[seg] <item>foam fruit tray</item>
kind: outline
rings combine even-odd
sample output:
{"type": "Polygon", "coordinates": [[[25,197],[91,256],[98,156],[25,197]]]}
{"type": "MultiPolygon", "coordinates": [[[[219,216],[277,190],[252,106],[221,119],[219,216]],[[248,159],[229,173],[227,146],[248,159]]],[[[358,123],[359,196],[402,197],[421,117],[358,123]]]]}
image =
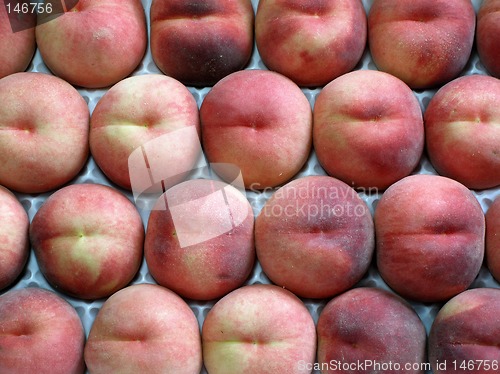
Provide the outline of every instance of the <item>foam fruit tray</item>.
{"type": "MultiPolygon", "coordinates": [[[[33,251],[25,269],[18,281],[11,289],[18,289],[28,287],[40,287],[56,292],[74,306],[81,319],[87,336],[94,320],[105,300],[85,301],[69,297],[54,290],[47,282],[39,270],[33,251]]],[[[91,157],[76,179],[71,183],[97,183],[116,187],[104,175],[91,157]]],[[[443,304],[410,302],[424,324],[428,334],[436,314],[443,304]]],[[[39,208],[51,193],[37,195],[17,194],[18,198],[28,213],[30,222],[39,208]]],[[[306,164],[295,178],[313,175],[326,175],[313,151],[306,164]]],[[[149,47],[141,63],[132,75],[153,74],[162,74],[153,61],[149,47]]],[[[389,290],[373,265],[357,286],[369,286],[389,290]]],[[[484,265],[471,288],[486,287],[500,288],[500,284],[495,281],[484,265]]],[[[80,93],[86,101],[91,113],[106,90],[102,89],[79,89],[80,93]]],[[[205,317],[215,301],[208,302],[188,301],[189,305],[195,314],[201,328],[205,317]]],[[[485,212],[496,196],[500,196],[500,188],[473,192],[485,212]]],[[[247,191],[247,196],[256,216],[272,192],[268,191],[263,193],[247,191]]],[[[477,52],[473,49],[473,53],[462,75],[487,74],[479,59],[477,52]]],[[[323,307],[330,300],[317,300],[303,299],[316,324],[323,307]]],[[[246,284],[271,283],[257,262],[246,284]]],[[[155,283],[147,268],[145,260],[132,283],[155,283]]],[[[28,71],[50,73],[37,50],[28,71]]],[[[430,100],[437,90],[413,91],[424,111],[430,100]]],[[[367,49],[355,70],[364,69],[377,70],[367,49]]],[[[370,195],[360,192],[360,196],[366,203],[372,214],[382,193],[370,195]]],[[[414,174],[437,174],[424,155],[414,174]]],[[[188,87],[200,107],[206,94],[210,91],[210,87],[197,88],[188,87]]],[[[266,69],[255,47],[251,59],[246,69],[266,69]]],[[[321,89],[302,89],[313,108],[317,94],[321,89]]],[[[149,11],[152,0],[142,0],[146,15],[149,30],[150,22],[149,11]]],[[[208,178],[207,171],[201,170],[191,178],[208,178]]],[[[149,211],[139,209],[146,228],[149,211]]],[[[362,0],[367,15],[373,0],[362,0]]],[[[471,0],[477,13],[482,0],[471,0]]],[[[133,202],[133,197],[130,192],[119,189],[133,202]]],[[[251,0],[255,11],[259,0],[251,0]]],[[[207,373],[203,368],[202,374],[207,373]]]]}

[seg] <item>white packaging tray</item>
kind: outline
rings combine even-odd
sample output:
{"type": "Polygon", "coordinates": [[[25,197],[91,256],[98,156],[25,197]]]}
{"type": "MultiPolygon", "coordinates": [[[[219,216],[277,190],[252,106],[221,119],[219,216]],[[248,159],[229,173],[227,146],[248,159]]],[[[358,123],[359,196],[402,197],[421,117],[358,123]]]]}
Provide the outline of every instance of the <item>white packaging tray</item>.
{"type": "MultiPolygon", "coordinates": [[[[87,337],[94,319],[105,300],[89,301],[83,301],[58,293],[75,307],[82,321],[87,337]]],[[[11,289],[17,289],[32,286],[45,288],[54,291],[44,278],[39,269],[32,251],[28,263],[18,282],[11,289]]],[[[97,183],[109,185],[115,187],[98,168],[91,157],[79,175],[72,183],[97,183]]],[[[437,304],[410,302],[422,320],[428,333],[435,316],[443,304],[437,304]]],[[[31,221],[41,205],[51,193],[45,193],[40,195],[16,194],[18,198],[27,211],[31,221]]],[[[373,265],[357,286],[372,286],[389,290],[373,265]]],[[[295,178],[311,175],[326,175],[313,152],[306,164],[295,178]]],[[[91,113],[99,100],[107,90],[101,89],[78,89],[81,94],[87,102],[91,113]]],[[[496,196],[500,196],[500,188],[481,191],[473,191],[485,212],[496,196]]],[[[247,191],[247,196],[256,216],[270,195],[271,191],[260,193],[247,191]]],[[[204,319],[214,302],[208,302],[188,301],[199,322],[201,329],[204,319]]],[[[152,60],[149,46],[147,52],[142,62],[133,75],[156,73],[161,73],[152,60]]],[[[472,288],[481,287],[492,287],[499,288],[500,284],[495,281],[484,265],[472,288]]],[[[465,70],[464,75],[477,74],[487,74],[475,51],[472,56],[465,70]]],[[[317,300],[303,299],[315,322],[316,322],[321,311],[328,300],[317,300]]],[[[270,282],[257,262],[251,275],[246,284],[262,283],[266,284],[270,282]]],[[[155,283],[148,270],[144,259],[140,270],[132,283],[155,283]]],[[[28,71],[50,73],[37,50],[28,71]]],[[[424,111],[436,90],[414,91],[424,111]]],[[[266,69],[255,47],[247,69],[266,69]]],[[[414,173],[421,174],[437,174],[425,156],[414,173]]],[[[367,49],[356,69],[377,69],[373,62],[367,49]]],[[[364,193],[359,193],[370,208],[372,215],[381,194],[368,195],[364,193]]],[[[188,87],[200,106],[210,87],[198,88],[188,87]]],[[[313,107],[317,95],[321,89],[302,89],[313,107]]],[[[149,13],[151,0],[142,0],[145,9],[149,30],[150,22],[149,13]]],[[[148,210],[139,210],[146,228],[149,214],[148,210]]],[[[367,15],[373,0],[362,0],[367,15]]],[[[476,13],[483,0],[472,0],[476,13]]],[[[202,170],[193,178],[208,176],[202,170]]],[[[132,193],[119,189],[129,197],[133,201],[132,193]]],[[[252,0],[255,11],[259,0],[252,0]]]]}

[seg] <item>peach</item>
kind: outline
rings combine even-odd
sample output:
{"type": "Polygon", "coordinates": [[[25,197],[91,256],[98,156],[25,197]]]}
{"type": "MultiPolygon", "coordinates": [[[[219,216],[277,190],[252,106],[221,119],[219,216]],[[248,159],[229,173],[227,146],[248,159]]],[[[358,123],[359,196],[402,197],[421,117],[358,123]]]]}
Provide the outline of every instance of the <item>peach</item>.
{"type": "Polygon", "coordinates": [[[49,69],[56,75],[74,85],[90,88],[98,88],[110,86],[131,74],[140,63],[145,53],[147,45],[147,35],[145,13],[140,0],[79,0],[75,6],[62,15],[47,22],[41,22],[36,28],[36,40],[43,60],[49,69]]]}
{"type": "Polygon", "coordinates": [[[367,26],[366,13],[360,0],[320,1],[309,2],[302,0],[260,0],[258,6],[255,22],[255,37],[258,50],[262,60],[268,68],[287,76],[300,86],[323,86],[335,78],[354,69],[361,58],[365,48],[367,35],[367,26]]]}
{"type": "Polygon", "coordinates": [[[497,197],[489,208],[486,214],[486,256],[488,268],[496,280],[500,281],[500,197],[497,197]]]}
{"type": "Polygon", "coordinates": [[[339,180],[326,176],[309,176],[292,181],[276,191],[266,203],[257,218],[255,225],[255,239],[258,258],[264,272],[274,283],[285,288],[302,297],[313,298],[321,298],[330,297],[348,289],[360,280],[370,265],[375,245],[373,221],[367,206],[353,189],[339,180]]]}
{"type": "Polygon", "coordinates": [[[368,15],[368,30],[369,44],[372,57],[378,69],[391,74],[401,79],[413,89],[423,89],[443,84],[453,79],[459,75],[467,63],[471,53],[474,39],[475,25],[475,12],[470,0],[459,0],[452,2],[445,0],[374,0],[368,15]]]}
{"type": "Polygon", "coordinates": [[[69,303],[54,293],[40,288],[26,288],[7,292],[0,296],[0,372],[5,373],[28,374],[34,373],[41,374],[84,374],[84,365],[83,354],[85,339],[84,329],[76,311],[69,303]]]}
{"type": "Polygon", "coordinates": [[[28,236],[29,220],[27,213],[14,194],[4,187],[0,186],[0,290],[1,290],[11,285],[21,273],[28,259],[29,253],[29,240],[28,236]]]}
{"type": "Polygon", "coordinates": [[[253,235],[254,219],[252,208],[243,194],[234,187],[223,182],[205,179],[187,181],[173,187],[160,197],[149,217],[144,250],[149,271],[158,283],[187,298],[208,300],[220,297],[243,284],[250,274],[255,260],[254,239],[253,235]]]}
{"type": "Polygon", "coordinates": [[[0,184],[12,190],[25,193],[38,193],[50,191],[72,180],[79,172],[87,161],[88,154],[89,110],[85,101],[75,88],[61,79],[43,73],[16,73],[0,79],[0,117],[2,121],[0,125],[0,184]]]}
{"type": "Polygon", "coordinates": [[[147,165],[153,169],[152,177],[161,174],[161,178],[149,180],[148,185],[154,185],[168,179],[167,187],[180,181],[184,173],[193,167],[201,154],[201,146],[199,136],[199,116],[197,103],[191,93],[179,82],[169,77],[151,74],[131,77],[121,81],[115,85],[100,99],[93,112],[90,124],[90,149],[95,161],[108,178],[120,186],[129,189],[142,189],[137,185],[145,182],[143,177],[147,165]],[[146,162],[143,155],[148,155],[146,162]],[[140,156],[137,160],[135,152],[140,156]]]}
{"type": "Polygon", "coordinates": [[[424,128],[421,108],[417,99],[409,87],[399,79],[380,71],[360,70],[346,74],[329,83],[317,96],[314,108],[313,144],[319,161],[327,173],[342,180],[356,188],[369,189],[373,188],[384,189],[411,173],[419,163],[424,148],[424,128]]]}
{"type": "MultiPolygon", "coordinates": [[[[306,162],[310,152],[312,140],[312,112],[311,107],[304,93],[289,79],[277,73],[261,70],[246,70],[231,74],[216,84],[205,98],[200,109],[202,132],[202,141],[207,158],[212,163],[224,163],[233,164],[240,168],[246,189],[259,190],[280,185],[292,178],[306,162]]],[[[219,172],[223,178],[228,179],[223,172],[219,172]]]]}
{"type": "Polygon", "coordinates": [[[392,289],[404,297],[425,302],[434,302],[447,300],[468,288],[477,276],[483,262],[485,233],[485,219],[481,207],[471,191],[461,184],[451,179],[439,176],[422,174],[407,177],[391,186],[382,196],[376,208],[374,218],[377,242],[376,247],[378,269],[382,277],[392,289]]]}
{"type": "Polygon", "coordinates": [[[319,316],[317,328],[318,338],[318,367],[323,374],[344,372],[353,373],[383,373],[387,374],[403,372],[407,374],[424,372],[426,356],[426,332],[423,324],[416,313],[408,303],[401,298],[385,290],[374,288],[357,288],[346,292],[327,303],[319,316]]]}
{"type": "Polygon", "coordinates": [[[455,179],[472,189],[484,189],[500,186],[500,128],[498,124],[500,120],[500,80],[489,76],[473,75],[459,78],[443,86],[432,98],[424,115],[427,151],[431,162],[439,174],[455,179]]]}
{"type": "Polygon", "coordinates": [[[224,77],[245,67],[251,56],[253,45],[253,31],[254,13],[250,0],[196,0],[187,2],[183,0],[153,0],[151,6],[151,50],[153,59],[160,70],[167,75],[179,80],[185,84],[197,86],[211,86],[224,77]]]}
{"type": "Polygon", "coordinates": [[[481,61],[488,71],[495,77],[500,78],[500,44],[497,37],[500,33],[500,0],[484,0],[482,3],[477,16],[477,21],[476,40],[477,50],[481,61]]]}
{"type": "MultiPolygon", "coordinates": [[[[33,27],[25,27],[17,21],[17,14],[11,9],[11,14],[6,7],[7,1],[0,5],[0,79],[11,74],[25,71],[28,67],[33,57],[36,48],[35,35],[35,31],[33,27]]],[[[25,15],[28,19],[28,26],[31,22],[35,25],[35,18],[29,20],[30,15],[25,15]]],[[[11,8],[14,8],[17,2],[11,1],[11,8]]]]}
{"type": "Polygon", "coordinates": [[[202,366],[200,330],[195,316],[190,308],[181,298],[171,291],[158,285],[140,284],[127,287],[113,294],[103,305],[93,322],[85,348],[84,355],[88,370],[93,374],[104,373],[136,373],[153,374],[160,373],[199,374],[202,366]]]}
{"type": "Polygon", "coordinates": [[[285,289],[271,285],[256,284],[237,289],[218,301],[206,316],[202,330],[203,355],[205,367],[209,373],[228,374],[238,373],[243,374],[257,373],[262,374],[280,374],[311,373],[307,366],[313,364],[316,352],[316,335],[314,321],[302,301],[285,289]]]}
{"type": "Polygon", "coordinates": [[[432,325],[429,336],[429,359],[435,374],[451,373],[455,374],[478,373],[489,373],[498,372],[500,357],[498,347],[500,343],[500,325],[497,318],[500,313],[500,290],[489,288],[467,290],[453,298],[444,305],[437,315],[432,325]]]}
{"type": "Polygon", "coordinates": [[[96,299],[106,297],[127,285],[137,272],[142,261],[144,230],[141,218],[135,207],[124,195],[107,186],[95,184],[75,184],[63,188],[52,194],[37,211],[30,226],[30,237],[40,270],[50,284],[60,291],[82,299],[96,299]]]}

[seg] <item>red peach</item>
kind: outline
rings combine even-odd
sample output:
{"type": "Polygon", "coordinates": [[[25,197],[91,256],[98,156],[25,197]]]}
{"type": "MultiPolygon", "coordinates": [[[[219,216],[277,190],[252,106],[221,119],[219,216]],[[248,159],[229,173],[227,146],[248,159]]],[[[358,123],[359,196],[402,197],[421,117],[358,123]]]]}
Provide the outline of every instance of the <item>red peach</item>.
{"type": "Polygon", "coordinates": [[[309,176],[292,181],[276,191],[264,206],[256,220],[255,229],[255,236],[257,255],[264,272],[274,283],[285,288],[302,297],[315,298],[329,297],[344,291],[351,287],[362,278],[370,265],[375,245],[373,221],[367,206],[353,189],[339,180],[325,176],[309,176]]]}
{"type": "Polygon", "coordinates": [[[357,288],[346,292],[330,301],[325,307],[320,314],[317,327],[318,335],[318,365],[322,373],[382,373],[386,374],[399,373],[423,373],[426,356],[426,332],[423,324],[416,313],[408,303],[401,298],[387,291],[374,288],[357,288]],[[362,369],[358,370],[358,363],[363,365],[362,369]]]}
{"type": "Polygon", "coordinates": [[[63,299],[54,293],[43,289],[35,288],[27,288],[10,291],[0,296],[0,373],[30,374],[84,374],[84,365],[83,354],[85,338],[83,326],[75,309],[63,299]]]}
{"type": "Polygon", "coordinates": [[[166,188],[182,180],[184,173],[193,167],[201,153],[201,146],[199,136],[199,116],[197,103],[191,93],[179,82],[171,78],[160,75],[142,75],[128,78],[119,82],[106,92],[93,111],[90,124],[90,150],[97,164],[110,179],[121,187],[137,189],[137,185],[147,181],[153,186],[161,181],[142,177],[148,164],[152,170],[152,176],[162,175],[161,180],[167,180],[166,188]],[[138,153],[139,159],[135,158],[134,152],[138,153]],[[147,163],[143,156],[147,155],[147,163]]]}
{"type": "Polygon", "coordinates": [[[456,180],[473,189],[485,189],[500,186],[500,128],[498,124],[500,120],[500,80],[489,76],[472,75],[459,78],[442,87],[431,100],[424,115],[427,151],[431,162],[438,173],[456,180]]]}
{"type": "Polygon", "coordinates": [[[173,187],[160,197],[149,218],[145,243],[145,256],[150,273],[159,284],[171,289],[186,298],[208,300],[222,296],[243,284],[250,274],[253,267],[255,257],[253,231],[254,227],[254,218],[252,209],[245,196],[232,186],[220,181],[202,179],[186,181],[173,187]]]}
{"type": "Polygon", "coordinates": [[[375,71],[362,70],[346,74],[329,83],[317,96],[314,108],[313,135],[314,148],[319,161],[327,173],[355,187],[384,189],[411,173],[419,163],[424,148],[424,128],[421,108],[417,99],[409,87],[400,80],[386,73],[375,71]]]}
{"type": "Polygon", "coordinates": [[[4,187],[0,186],[0,291],[12,284],[21,273],[27,261],[29,254],[29,240],[28,236],[29,220],[27,213],[14,194],[4,187]]]}
{"type": "Polygon", "coordinates": [[[477,22],[476,41],[478,53],[481,61],[488,71],[495,77],[500,78],[500,43],[497,36],[500,34],[500,0],[484,0],[482,3],[477,16],[477,22]]]}
{"type": "Polygon", "coordinates": [[[38,210],[33,219],[30,228],[30,238],[41,272],[52,286],[72,296],[85,299],[95,299],[108,296],[127,285],[137,272],[142,261],[144,230],[141,218],[135,207],[124,195],[107,186],[95,184],[75,184],[63,188],[51,195],[38,210]]]}
{"type": "Polygon", "coordinates": [[[183,0],[173,0],[167,1],[153,0],[151,6],[151,50],[153,59],[161,71],[185,84],[199,86],[211,86],[224,77],[244,67],[250,59],[253,46],[253,28],[254,14],[251,2],[247,0],[194,0],[187,2],[183,0]]]}
{"type": "Polygon", "coordinates": [[[49,69],[56,75],[74,85],[90,88],[97,88],[109,86],[117,82],[131,74],[141,61],[145,53],[147,45],[147,39],[146,20],[144,10],[140,0],[79,0],[75,6],[63,14],[49,21],[40,23],[36,28],[36,40],[43,60],[49,69]]]}
{"type": "MultiPolygon", "coordinates": [[[[276,186],[289,180],[297,173],[306,162],[310,152],[312,135],[312,110],[304,93],[289,79],[277,73],[261,70],[246,70],[231,74],[216,84],[204,99],[200,111],[202,131],[202,141],[207,158],[212,163],[226,163],[236,165],[241,171],[245,186],[250,189],[263,189],[276,186]]],[[[229,179],[221,173],[223,178],[229,179]]]]}
{"type": "Polygon", "coordinates": [[[196,318],[190,308],[179,296],[167,289],[157,285],[141,284],[127,287],[113,294],[103,305],[93,323],[84,352],[85,361],[90,372],[94,374],[125,373],[155,374],[160,373],[191,374],[200,374],[202,365],[200,330],[196,318]]]}
{"type": "Polygon", "coordinates": [[[89,110],[85,101],[75,88],[61,79],[43,73],[15,73],[0,80],[0,147],[0,184],[12,190],[27,193],[47,192],[63,185],[75,177],[87,161],[88,154],[89,110]]]}
{"type": "Polygon", "coordinates": [[[374,0],[368,15],[368,28],[369,44],[372,57],[379,70],[389,73],[401,79],[413,89],[423,89],[443,84],[457,77],[464,68],[470,56],[474,40],[475,24],[475,12],[470,0],[458,0],[451,2],[447,0],[374,0]]]}
{"type": "MultiPolygon", "coordinates": [[[[5,1],[0,6],[0,79],[11,74],[25,71],[28,67],[32,59],[36,49],[35,34],[34,28],[18,29],[15,28],[18,26],[17,15],[12,9],[9,15],[5,6],[5,1]]],[[[11,1],[12,8],[18,2],[11,1]]],[[[26,13],[23,17],[30,17],[26,13]]]]}
{"type": "Polygon", "coordinates": [[[497,197],[486,213],[486,256],[488,268],[496,280],[500,281],[500,197],[497,197]]]}
{"type": "Polygon", "coordinates": [[[230,374],[236,373],[243,374],[257,373],[262,374],[287,374],[310,373],[308,366],[313,364],[316,352],[316,334],[313,319],[300,299],[288,291],[276,286],[257,284],[237,289],[218,301],[206,316],[202,331],[203,354],[205,367],[209,373],[230,374]]]}
{"type": "Polygon", "coordinates": [[[255,37],[260,56],[267,67],[288,77],[301,86],[322,86],[339,76],[352,70],[360,60],[365,49],[367,33],[367,24],[365,11],[360,0],[320,1],[308,2],[301,0],[260,0],[258,6],[255,22],[255,37]]]}
{"type": "Polygon", "coordinates": [[[467,290],[453,298],[444,305],[437,315],[432,325],[429,336],[429,359],[435,374],[464,374],[473,373],[484,374],[498,372],[500,359],[499,347],[500,343],[500,325],[499,321],[500,309],[500,290],[489,288],[467,290]]]}
{"type": "Polygon", "coordinates": [[[482,209],[474,195],[463,185],[451,179],[434,175],[413,175],[405,178],[391,186],[382,196],[375,210],[376,249],[378,270],[389,286],[403,297],[425,302],[433,302],[447,300],[468,288],[476,277],[482,265],[484,253],[485,219],[482,209]]]}

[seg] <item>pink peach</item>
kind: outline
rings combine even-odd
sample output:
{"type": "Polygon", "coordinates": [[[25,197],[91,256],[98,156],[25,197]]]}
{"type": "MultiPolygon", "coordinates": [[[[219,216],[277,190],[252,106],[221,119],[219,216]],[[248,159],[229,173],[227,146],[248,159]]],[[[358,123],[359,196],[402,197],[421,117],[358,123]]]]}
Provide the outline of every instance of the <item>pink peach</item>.
{"type": "Polygon", "coordinates": [[[196,318],[190,308],[181,298],[171,291],[158,285],[140,284],[121,289],[106,300],[93,322],[85,348],[84,355],[88,370],[93,374],[124,373],[156,374],[160,373],[199,374],[202,366],[200,330],[196,318]]]}
{"type": "Polygon", "coordinates": [[[498,196],[488,209],[486,213],[486,254],[487,264],[490,271],[495,278],[500,281],[500,199],[498,196]]]}
{"type": "Polygon", "coordinates": [[[495,77],[500,78],[500,43],[497,36],[500,34],[500,0],[484,0],[481,4],[477,17],[476,43],[479,56],[481,61],[489,72],[495,77]]]}
{"type": "Polygon", "coordinates": [[[175,0],[166,1],[158,0],[153,0],[151,6],[151,50],[153,59],[161,71],[185,84],[199,86],[211,86],[225,76],[243,68],[250,59],[253,47],[253,29],[254,13],[250,0],[197,0],[193,1],[175,0]]]}
{"type": "Polygon", "coordinates": [[[106,297],[127,285],[136,274],[142,261],[144,233],[144,229],[141,218],[135,207],[124,195],[107,186],[95,184],[74,184],[58,190],[47,199],[34,216],[30,228],[30,237],[40,270],[50,284],[59,290],[75,297],[86,299],[96,299],[106,297]]]}
{"type": "Polygon", "coordinates": [[[321,312],[317,325],[318,337],[318,366],[323,374],[344,372],[351,373],[394,373],[403,372],[407,374],[422,373],[426,360],[426,333],[423,323],[409,304],[401,298],[385,290],[374,288],[357,288],[346,292],[330,301],[321,312]]]}
{"type": "Polygon", "coordinates": [[[404,297],[425,302],[434,302],[447,300],[468,288],[479,273],[484,258],[485,220],[482,209],[474,195],[463,185],[451,179],[439,176],[422,174],[407,177],[391,186],[382,196],[376,207],[374,219],[375,223],[376,239],[377,266],[381,276],[392,289],[404,297]]]}
{"type": "Polygon", "coordinates": [[[0,291],[12,284],[21,273],[28,259],[30,249],[29,244],[28,232],[29,226],[29,218],[24,208],[17,199],[15,195],[5,188],[0,185],[0,291]]]}
{"type": "Polygon", "coordinates": [[[27,193],[40,193],[55,189],[75,178],[86,162],[89,151],[88,143],[89,127],[89,110],[85,101],[75,88],[61,79],[43,73],[16,73],[0,79],[0,117],[2,121],[0,125],[0,184],[12,190],[27,193]]]}
{"type": "Polygon", "coordinates": [[[234,187],[223,182],[204,179],[187,181],[171,188],[162,195],[153,209],[149,218],[144,251],[150,273],[159,284],[171,289],[184,297],[195,299],[210,300],[224,295],[243,284],[250,274],[253,267],[255,257],[254,242],[254,218],[252,209],[244,195],[234,187]]]}
{"type": "Polygon", "coordinates": [[[354,190],[346,184],[336,179],[325,176],[308,176],[292,181],[276,191],[266,203],[256,219],[255,236],[257,255],[263,270],[272,282],[289,290],[301,297],[314,298],[330,297],[348,289],[361,279],[370,265],[375,245],[373,221],[367,206],[354,190]]]}
{"type": "MultiPolygon", "coordinates": [[[[36,47],[34,27],[22,28],[22,24],[17,21],[17,15],[11,8],[11,13],[7,13],[7,9],[4,3],[0,5],[0,79],[11,74],[25,71],[28,67],[34,55],[36,47]]],[[[11,7],[14,8],[16,3],[22,3],[11,1],[11,7]]],[[[30,16],[24,15],[25,18],[30,16]]],[[[34,18],[32,23],[35,24],[34,18]]],[[[30,22],[28,21],[28,27],[30,22]]]]}
{"type": "Polygon", "coordinates": [[[464,68],[469,59],[473,46],[475,27],[475,12],[470,0],[459,0],[452,2],[445,0],[374,0],[368,15],[368,30],[370,50],[373,60],[379,69],[400,78],[412,88],[417,89],[424,89],[445,83],[457,77],[464,68]]]}
{"type": "Polygon", "coordinates": [[[431,162],[439,174],[455,179],[472,189],[484,189],[500,186],[500,128],[498,124],[500,120],[500,80],[493,77],[477,75],[472,75],[459,78],[443,86],[432,98],[425,112],[424,117],[427,151],[431,162]]]}
{"type": "Polygon", "coordinates": [[[290,78],[300,86],[322,86],[339,76],[352,70],[361,58],[365,48],[367,35],[367,24],[365,11],[360,0],[320,1],[309,2],[301,0],[260,0],[258,6],[255,23],[256,44],[263,62],[270,69],[280,73],[290,78]]]}
{"type": "Polygon", "coordinates": [[[419,163],[424,148],[424,129],[422,111],[417,99],[409,87],[400,80],[386,73],[367,70],[361,70],[346,74],[336,79],[323,88],[316,99],[314,109],[313,144],[319,161],[327,173],[342,180],[351,186],[363,189],[384,189],[411,173],[419,163]]]}
{"type": "Polygon", "coordinates": [[[147,45],[147,39],[146,20],[143,6],[140,0],[79,0],[75,6],[61,15],[49,21],[40,22],[36,28],[36,41],[43,60],[49,69],[56,75],[74,85],[90,88],[99,88],[109,86],[117,82],[131,74],[141,61],[145,53],[147,45]]]}
{"type": "Polygon", "coordinates": [[[201,153],[201,145],[199,137],[199,116],[197,104],[192,94],[179,82],[169,77],[151,74],[131,77],[123,80],[112,87],[99,101],[92,114],[90,125],[90,149],[95,161],[108,178],[120,186],[129,189],[138,189],[145,174],[149,175],[146,169],[147,165],[151,170],[153,179],[147,181],[152,185],[159,184],[163,179],[165,189],[181,181],[184,174],[194,166],[201,153]],[[135,158],[135,153],[139,153],[140,159],[135,158]],[[159,174],[163,178],[156,178],[159,174]]]}
{"type": "Polygon", "coordinates": [[[285,374],[312,373],[308,366],[313,364],[316,352],[316,333],[313,319],[301,300],[285,289],[271,285],[256,284],[237,289],[218,301],[208,313],[203,324],[202,335],[204,364],[209,373],[230,374],[236,373],[245,374],[257,373],[262,374],[285,374]]]}
{"type": "Polygon", "coordinates": [[[491,288],[481,288],[468,290],[454,297],[443,306],[435,318],[429,334],[429,359],[435,374],[447,374],[489,373],[498,372],[500,359],[499,347],[500,325],[497,318],[500,313],[500,290],[491,288]]]}
{"type": "MultiPolygon", "coordinates": [[[[204,99],[200,111],[202,131],[202,141],[207,158],[212,163],[224,163],[233,164],[241,170],[245,188],[259,190],[275,186],[288,181],[300,170],[309,157],[312,135],[312,110],[306,97],[296,84],[281,74],[263,70],[247,70],[231,74],[217,83],[204,99]]],[[[224,173],[219,173],[228,180],[224,173]]]]}
{"type": "Polygon", "coordinates": [[[28,374],[36,373],[41,374],[83,374],[85,369],[83,354],[85,339],[84,329],[76,310],[66,301],[54,293],[40,288],[26,288],[7,292],[0,296],[0,372],[5,373],[28,374]]]}

